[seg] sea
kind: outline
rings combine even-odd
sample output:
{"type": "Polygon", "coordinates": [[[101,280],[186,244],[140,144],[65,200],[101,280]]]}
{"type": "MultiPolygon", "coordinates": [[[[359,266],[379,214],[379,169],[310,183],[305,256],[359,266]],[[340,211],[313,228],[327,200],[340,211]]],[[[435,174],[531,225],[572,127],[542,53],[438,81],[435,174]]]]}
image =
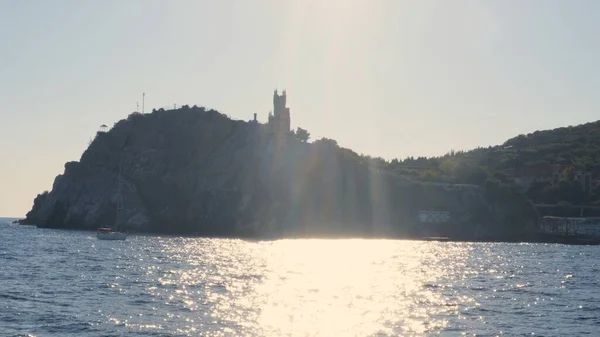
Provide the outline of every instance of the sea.
{"type": "Polygon", "coordinates": [[[600,246],[571,246],[555,244],[471,243],[354,239],[298,239],[267,241],[139,235],[129,236],[126,241],[100,241],[93,232],[44,229],[12,224],[10,219],[0,219],[0,336],[464,336],[600,336],[600,246]]]}

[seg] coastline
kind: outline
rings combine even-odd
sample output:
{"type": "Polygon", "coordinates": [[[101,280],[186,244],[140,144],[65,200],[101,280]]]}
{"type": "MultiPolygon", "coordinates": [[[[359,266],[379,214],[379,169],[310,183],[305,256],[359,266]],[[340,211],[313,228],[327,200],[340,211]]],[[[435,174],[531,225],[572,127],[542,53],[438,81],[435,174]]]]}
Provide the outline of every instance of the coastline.
{"type": "MultiPolygon", "coordinates": [[[[454,243],[456,242],[479,243],[529,243],[575,245],[600,245],[600,238],[594,237],[577,236],[573,235],[569,236],[545,233],[538,233],[527,235],[518,235],[512,236],[508,235],[480,237],[458,236],[433,236],[411,235],[346,235],[342,234],[320,235],[311,235],[307,234],[303,235],[296,234],[280,235],[232,235],[181,233],[172,233],[156,231],[130,231],[129,234],[139,236],[158,236],[189,238],[211,238],[256,241],[272,241],[292,239],[328,239],[326,240],[361,239],[370,240],[377,239],[419,241],[430,241],[454,243]]],[[[93,232],[96,231],[84,228],[55,228],[36,225],[24,224],[24,226],[34,226],[41,229],[49,229],[70,231],[93,232]]]]}

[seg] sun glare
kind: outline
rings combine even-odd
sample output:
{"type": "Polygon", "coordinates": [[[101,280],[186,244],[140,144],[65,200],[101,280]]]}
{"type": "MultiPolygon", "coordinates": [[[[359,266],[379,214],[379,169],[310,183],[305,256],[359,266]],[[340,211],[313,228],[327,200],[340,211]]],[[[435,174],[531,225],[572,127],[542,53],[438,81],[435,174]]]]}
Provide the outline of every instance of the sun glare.
{"type": "Polygon", "coordinates": [[[197,255],[193,252],[201,252],[201,261],[226,258],[230,261],[216,261],[221,265],[229,265],[226,269],[208,270],[200,265],[198,269],[174,271],[160,281],[165,284],[176,279],[187,286],[169,297],[169,301],[180,302],[192,310],[209,309],[214,322],[234,327],[251,335],[286,336],[322,336],[419,335],[443,328],[448,323],[438,318],[455,309],[455,305],[447,305],[442,295],[433,289],[447,272],[448,263],[438,263],[447,256],[463,256],[461,249],[448,247],[442,252],[438,243],[425,244],[409,241],[402,242],[387,240],[286,240],[258,243],[242,243],[236,240],[190,242],[183,250],[190,253],[191,265],[197,255]],[[195,302],[194,290],[198,288],[202,279],[201,292],[205,294],[206,303],[195,302]]]}

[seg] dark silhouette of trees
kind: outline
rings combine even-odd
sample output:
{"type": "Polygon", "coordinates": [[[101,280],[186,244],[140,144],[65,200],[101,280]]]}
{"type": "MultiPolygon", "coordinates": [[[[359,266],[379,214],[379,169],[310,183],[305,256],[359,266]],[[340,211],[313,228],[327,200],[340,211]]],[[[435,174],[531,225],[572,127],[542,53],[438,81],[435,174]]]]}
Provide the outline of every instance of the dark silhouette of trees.
{"type": "Polygon", "coordinates": [[[310,138],[310,133],[305,129],[298,127],[295,133],[295,136],[300,140],[303,142],[307,142],[310,138]]]}
{"type": "Polygon", "coordinates": [[[478,148],[470,151],[451,151],[443,156],[427,158],[423,157],[391,160],[388,165],[389,170],[397,174],[416,177],[420,180],[484,185],[488,179],[504,186],[514,185],[518,177],[533,180],[529,186],[522,187],[526,192],[527,197],[536,203],[554,204],[561,201],[573,204],[600,204],[600,187],[598,183],[598,175],[600,175],[600,121],[580,125],[535,132],[528,134],[522,134],[508,140],[503,145],[478,148]],[[576,179],[577,173],[592,173],[592,192],[582,190],[582,183],[576,179]]]}

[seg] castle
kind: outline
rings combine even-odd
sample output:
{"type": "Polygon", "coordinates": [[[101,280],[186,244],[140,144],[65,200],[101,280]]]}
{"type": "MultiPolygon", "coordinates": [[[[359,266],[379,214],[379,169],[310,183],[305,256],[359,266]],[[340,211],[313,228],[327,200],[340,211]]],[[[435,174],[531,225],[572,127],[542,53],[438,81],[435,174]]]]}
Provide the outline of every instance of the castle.
{"type": "MultiPolygon", "coordinates": [[[[290,108],[286,107],[286,92],[284,89],[281,95],[279,95],[277,89],[274,91],[273,102],[274,110],[269,113],[268,118],[268,122],[266,125],[270,133],[280,136],[285,135],[289,133],[291,125],[290,108]]],[[[258,125],[257,113],[254,113],[253,119],[248,122],[258,125]]]]}
{"type": "Polygon", "coordinates": [[[286,92],[284,89],[281,95],[278,95],[277,89],[274,91],[273,102],[274,108],[273,113],[270,113],[268,119],[268,125],[272,132],[281,135],[289,133],[290,129],[291,121],[290,112],[290,108],[286,107],[286,92]]]}

